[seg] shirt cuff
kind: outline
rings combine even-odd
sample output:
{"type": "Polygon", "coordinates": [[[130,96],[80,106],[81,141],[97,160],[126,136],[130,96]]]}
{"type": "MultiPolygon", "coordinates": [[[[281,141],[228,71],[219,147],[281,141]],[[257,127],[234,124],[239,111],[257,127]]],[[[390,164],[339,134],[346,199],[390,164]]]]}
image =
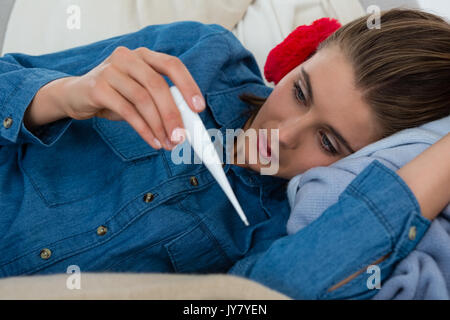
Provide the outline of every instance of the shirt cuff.
{"type": "Polygon", "coordinates": [[[369,284],[372,275],[368,273],[368,267],[387,256],[378,266],[380,282],[389,277],[396,263],[414,249],[429,227],[430,222],[420,215],[420,208],[414,195],[404,181],[396,173],[375,160],[368,166],[351,182],[340,196],[338,202],[331,206],[316,220],[296,233],[276,240],[268,248],[252,254],[237,262],[229,272],[252,279],[281,292],[295,299],[368,299],[377,293],[376,286],[372,288],[369,284]],[[354,275],[353,279],[335,290],[329,291],[333,286],[354,275]]]}
{"type": "Polygon", "coordinates": [[[19,134],[18,140],[20,140],[20,143],[28,143],[37,144],[42,146],[49,147],[56,143],[69,127],[74,120],[70,118],[65,118],[46,125],[40,126],[31,132],[25,126],[22,121],[21,128],[19,134]]]}
{"type": "Polygon", "coordinates": [[[421,213],[420,206],[415,196],[409,187],[399,175],[394,171],[385,166],[377,160],[374,160],[363,173],[355,178],[345,191],[343,196],[352,196],[360,199],[366,203],[370,210],[384,227],[390,239],[395,252],[400,260],[409,254],[416,246],[420,241],[431,224],[431,221],[425,218],[421,213]],[[373,187],[377,185],[381,185],[384,187],[373,187]]]}
{"type": "Polygon", "coordinates": [[[37,93],[41,88],[50,82],[70,75],[56,71],[44,69],[28,69],[26,75],[9,96],[0,111],[1,121],[4,125],[0,127],[0,136],[13,144],[27,142],[40,144],[44,146],[49,146],[56,142],[59,138],[70,125],[73,119],[67,118],[41,127],[33,134],[23,125],[23,117],[26,110],[37,93]],[[4,123],[8,123],[7,127],[4,123]]]}
{"type": "Polygon", "coordinates": [[[364,250],[371,253],[371,260],[365,260],[361,273],[354,279],[335,290],[322,295],[320,299],[368,299],[377,293],[377,286],[371,286],[369,282],[375,285],[376,276],[379,276],[379,282],[380,286],[391,274],[396,264],[414,250],[425,234],[432,222],[422,216],[420,207],[415,196],[409,187],[397,173],[375,160],[359,175],[355,178],[338,199],[343,202],[350,198],[362,203],[368,208],[368,212],[377,222],[379,231],[384,230],[377,238],[374,233],[366,238],[362,236],[360,244],[355,245],[362,256],[364,250]],[[379,270],[379,274],[371,278],[368,267],[382,258],[386,258],[382,262],[378,263],[373,270],[379,270]],[[384,237],[384,241],[380,240],[384,237]]]}

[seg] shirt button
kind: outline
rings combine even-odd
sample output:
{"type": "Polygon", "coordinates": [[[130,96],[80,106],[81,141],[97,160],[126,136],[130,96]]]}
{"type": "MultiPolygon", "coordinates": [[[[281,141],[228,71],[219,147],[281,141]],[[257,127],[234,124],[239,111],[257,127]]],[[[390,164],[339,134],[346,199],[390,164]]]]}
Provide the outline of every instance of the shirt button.
{"type": "Polygon", "coordinates": [[[99,226],[97,229],[97,235],[102,236],[106,234],[108,230],[106,226],[99,226]]]}
{"type": "Polygon", "coordinates": [[[145,194],[144,199],[145,202],[147,203],[152,202],[154,198],[154,194],[150,193],[146,193],[148,194],[145,194]]]}
{"type": "Polygon", "coordinates": [[[50,249],[46,248],[45,248],[40,251],[40,257],[45,260],[50,258],[51,254],[52,254],[50,249]]]}
{"type": "Polygon", "coordinates": [[[415,226],[412,226],[409,231],[409,235],[408,235],[410,240],[413,241],[417,238],[416,237],[417,230],[415,226]]]}
{"type": "Polygon", "coordinates": [[[190,180],[190,184],[194,186],[198,186],[198,181],[196,177],[191,177],[190,180]]]}
{"type": "Polygon", "coordinates": [[[8,117],[6,118],[5,118],[3,122],[3,126],[7,129],[11,127],[13,122],[12,118],[8,117]]]}

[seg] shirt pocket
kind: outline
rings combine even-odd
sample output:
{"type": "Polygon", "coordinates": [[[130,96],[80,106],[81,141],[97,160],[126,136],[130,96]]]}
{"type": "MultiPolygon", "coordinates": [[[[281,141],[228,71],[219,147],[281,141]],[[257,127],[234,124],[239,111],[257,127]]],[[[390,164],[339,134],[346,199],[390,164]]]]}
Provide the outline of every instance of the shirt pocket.
{"type": "Polygon", "coordinates": [[[125,121],[111,121],[106,119],[94,117],[93,120],[93,128],[97,131],[104,141],[122,161],[126,162],[138,160],[159,154],[160,151],[155,149],[142,139],[140,135],[125,121]]]}
{"type": "Polygon", "coordinates": [[[110,121],[106,119],[93,118],[85,121],[75,121],[57,143],[50,148],[28,144],[23,147],[20,161],[23,170],[41,199],[49,207],[64,205],[88,199],[105,190],[112,185],[121,181],[120,177],[138,161],[152,161],[158,154],[158,150],[152,148],[137,134],[133,128],[123,121],[110,121]]]}
{"type": "Polygon", "coordinates": [[[204,224],[200,223],[194,228],[165,244],[165,247],[170,258],[174,271],[178,273],[215,273],[226,272],[232,266],[232,262],[225,253],[217,241],[204,224]]]}

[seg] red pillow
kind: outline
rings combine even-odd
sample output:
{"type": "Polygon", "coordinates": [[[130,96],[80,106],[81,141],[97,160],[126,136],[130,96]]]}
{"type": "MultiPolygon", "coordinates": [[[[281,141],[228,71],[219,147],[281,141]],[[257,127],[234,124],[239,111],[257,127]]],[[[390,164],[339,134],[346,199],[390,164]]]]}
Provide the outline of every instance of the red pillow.
{"type": "Polygon", "coordinates": [[[284,41],[271,50],[268,57],[265,65],[264,72],[267,81],[277,83],[287,74],[309,58],[316,50],[319,44],[341,27],[341,25],[337,20],[329,18],[323,18],[313,22],[310,26],[305,25],[297,27],[284,41]]]}

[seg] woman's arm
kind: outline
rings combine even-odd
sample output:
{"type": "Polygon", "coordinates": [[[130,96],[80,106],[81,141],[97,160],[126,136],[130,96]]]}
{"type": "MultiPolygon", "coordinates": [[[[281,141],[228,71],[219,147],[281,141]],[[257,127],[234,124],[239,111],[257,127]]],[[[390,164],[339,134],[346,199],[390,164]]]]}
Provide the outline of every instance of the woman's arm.
{"type": "MultiPolygon", "coordinates": [[[[177,57],[184,56],[189,61],[189,54],[195,54],[191,48],[202,46],[206,49],[213,43],[227,48],[225,36],[231,33],[219,25],[211,25],[188,21],[159,25],[151,25],[133,33],[118,36],[90,44],[53,53],[36,56],[19,53],[8,53],[0,58],[0,99],[3,103],[0,107],[0,146],[4,145],[28,143],[49,147],[55,144],[72,122],[71,114],[67,115],[67,111],[54,106],[61,105],[59,99],[65,96],[54,93],[62,92],[67,83],[74,83],[73,78],[85,75],[100,64],[120,46],[134,50],[137,44],[154,51],[177,57]],[[189,30],[190,37],[185,37],[186,30],[189,30]],[[37,137],[31,130],[41,133],[37,137]]],[[[231,57],[231,55],[221,55],[222,60],[211,60],[211,63],[228,63],[231,57]]],[[[208,64],[198,66],[196,70],[198,74],[204,74],[203,69],[207,70],[208,64]]],[[[186,92],[179,80],[174,82],[178,85],[181,92],[186,92]]],[[[186,70],[182,69],[174,78],[182,77],[186,70]]],[[[72,95],[78,94],[72,90],[72,95]]],[[[209,84],[209,79],[204,81],[209,84]]]]}
{"type": "MultiPolygon", "coordinates": [[[[430,220],[434,220],[450,202],[450,133],[447,135],[397,171],[397,173],[405,182],[409,187],[419,203],[421,215],[430,220]]],[[[334,291],[352,280],[365,270],[361,270],[330,288],[328,292],[334,291]]],[[[388,256],[385,256],[372,264],[376,265],[386,260],[388,256]]]]}
{"type": "MultiPolygon", "coordinates": [[[[450,202],[450,133],[413,160],[397,171],[397,173],[405,182],[409,187],[415,196],[421,209],[421,215],[430,220],[434,220],[439,214],[450,202]]],[[[358,275],[365,271],[361,270],[327,290],[331,292],[339,288],[354,279],[358,275]]],[[[386,260],[388,256],[385,256],[372,264],[376,265],[386,260]]]]}
{"type": "Polygon", "coordinates": [[[412,161],[397,171],[397,173],[405,182],[409,187],[415,196],[420,206],[422,214],[425,218],[432,220],[436,218],[441,211],[450,203],[450,133],[426,150],[412,161]]]}
{"type": "Polygon", "coordinates": [[[63,88],[66,82],[74,77],[67,77],[53,81],[44,86],[38,91],[25,112],[23,118],[23,123],[28,130],[32,132],[37,128],[57,121],[68,117],[68,116],[62,107],[65,102],[64,99],[65,97],[63,88]]]}
{"type": "Polygon", "coordinates": [[[381,269],[381,281],[388,277],[396,264],[413,250],[426,232],[430,224],[429,219],[436,217],[450,200],[449,184],[450,178],[450,163],[448,159],[450,143],[450,134],[431,147],[396,173],[376,160],[356,177],[339,198],[338,202],[329,208],[315,221],[295,234],[282,238],[247,256],[230,269],[230,273],[250,278],[297,299],[320,299],[369,298],[375,294],[377,290],[370,290],[366,284],[371,275],[366,272],[368,266],[375,264],[381,269]]]}

